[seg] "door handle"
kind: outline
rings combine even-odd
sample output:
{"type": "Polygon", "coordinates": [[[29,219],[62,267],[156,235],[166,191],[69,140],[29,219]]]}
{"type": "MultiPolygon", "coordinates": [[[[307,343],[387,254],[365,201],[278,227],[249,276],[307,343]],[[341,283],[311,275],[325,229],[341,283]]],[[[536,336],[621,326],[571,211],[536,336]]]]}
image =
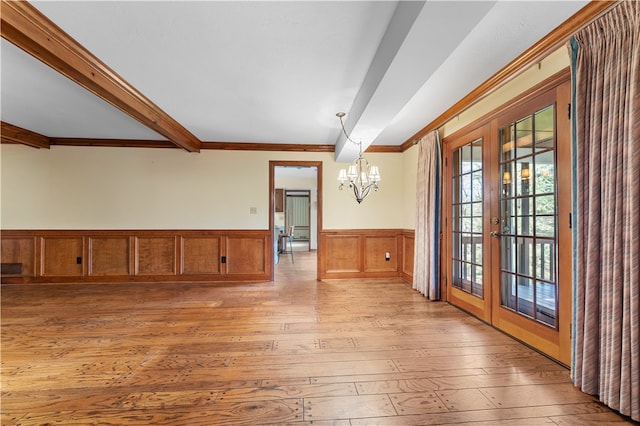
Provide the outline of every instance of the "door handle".
{"type": "Polygon", "coordinates": [[[497,231],[491,231],[490,234],[490,236],[495,238],[499,238],[503,235],[497,231]]]}

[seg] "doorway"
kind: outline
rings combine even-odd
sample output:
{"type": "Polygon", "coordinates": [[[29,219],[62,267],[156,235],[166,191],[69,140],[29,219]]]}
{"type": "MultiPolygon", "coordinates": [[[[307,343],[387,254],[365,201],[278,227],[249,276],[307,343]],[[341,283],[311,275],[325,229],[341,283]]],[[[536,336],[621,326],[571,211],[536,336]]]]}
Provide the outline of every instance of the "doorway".
{"type": "MultiPolygon", "coordinates": [[[[312,266],[314,274],[317,280],[317,253],[319,241],[318,235],[322,228],[322,162],[316,161],[270,161],[270,229],[273,236],[272,267],[271,280],[275,275],[275,269],[280,265],[280,261],[287,262],[295,262],[295,253],[306,253],[306,257],[313,255],[313,262],[304,262],[305,270],[312,266]],[[288,249],[292,249],[294,254],[281,257],[279,252],[282,247],[281,238],[283,234],[288,235],[293,226],[294,232],[287,241],[291,243],[288,249]]],[[[297,263],[299,267],[304,263],[297,263]]]]}

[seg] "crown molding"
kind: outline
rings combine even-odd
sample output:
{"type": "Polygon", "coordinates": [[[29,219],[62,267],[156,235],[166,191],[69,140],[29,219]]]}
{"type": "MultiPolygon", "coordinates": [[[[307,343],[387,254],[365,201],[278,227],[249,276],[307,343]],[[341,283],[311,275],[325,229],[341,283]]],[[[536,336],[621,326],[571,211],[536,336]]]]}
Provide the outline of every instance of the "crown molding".
{"type": "Polygon", "coordinates": [[[412,136],[401,145],[403,151],[409,149],[418,140],[431,131],[436,130],[479,101],[483,99],[505,84],[513,79],[529,67],[540,61],[568,41],[573,34],[609,10],[609,9],[619,1],[592,1],[577,12],[571,17],[484,82],[412,136]]]}
{"type": "Polygon", "coordinates": [[[50,149],[50,139],[43,135],[2,121],[0,124],[0,135],[1,143],[15,143],[27,145],[39,149],[41,148],[50,149]]]}

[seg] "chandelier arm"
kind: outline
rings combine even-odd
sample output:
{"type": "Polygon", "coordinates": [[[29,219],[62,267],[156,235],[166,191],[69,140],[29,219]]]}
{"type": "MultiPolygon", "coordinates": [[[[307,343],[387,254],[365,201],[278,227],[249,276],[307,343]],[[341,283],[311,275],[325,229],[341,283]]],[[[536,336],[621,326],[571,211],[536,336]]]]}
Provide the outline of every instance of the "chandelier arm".
{"type": "Polygon", "coordinates": [[[356,195],[356,199],[359,203],[367,197],[371,189],[372,184],[370,184],[365,187],[356,188],[356,186],[354,186],[354,192],[356,195]]]}
{"type": "Polygon", "coordinates": [[[368,196],[369,193],[373,185],[374,184],[369,184],[365,189],[363,198],[367,196],[368,196]]]}
{"type": "Polygon", "coordinates": [[[360,204],[364,197],[361,196],[358,186],[354,184],[353,187],[354,195],[356,199],[356,201],[360,204]]]}

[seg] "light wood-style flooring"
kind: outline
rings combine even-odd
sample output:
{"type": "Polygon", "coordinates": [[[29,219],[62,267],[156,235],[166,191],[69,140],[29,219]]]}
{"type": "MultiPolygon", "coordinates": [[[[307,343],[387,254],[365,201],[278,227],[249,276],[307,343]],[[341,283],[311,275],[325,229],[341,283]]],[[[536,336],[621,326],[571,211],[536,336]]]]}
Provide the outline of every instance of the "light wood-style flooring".
{"type": "Polygon", "coordinates": [[[442,424],[507,425],[597,425],[627,423],[625,419],[571,385],[568,370],[444,302],[430,302],[399,279],[315,281],[315,253],[295,252],[295,265],[285,256],[276,267],[276,280],[268,284],[219,284],[197,283],[153,284],[30,285],[2,287],[2,416],[2,425],[236,425],[281,424],[302,425],[430,425],[442,424]]]}

